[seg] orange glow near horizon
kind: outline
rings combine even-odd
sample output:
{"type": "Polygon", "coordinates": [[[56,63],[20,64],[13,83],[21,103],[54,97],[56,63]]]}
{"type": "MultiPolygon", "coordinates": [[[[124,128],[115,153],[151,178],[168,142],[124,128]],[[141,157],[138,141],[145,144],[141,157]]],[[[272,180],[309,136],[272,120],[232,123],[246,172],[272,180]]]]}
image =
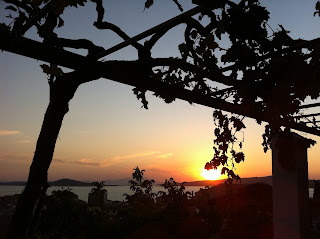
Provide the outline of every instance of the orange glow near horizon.
{"type": "Polygon", "coordinates": [[[201,176],[205,178],[207,180],[216,180],[221,179],[219,178],[223,175],[221,175],[221,171],[219,169],[217,170],[212,170],[214,169],[209,170],[203,169],[202,174],[201,172],[201,176]]]}

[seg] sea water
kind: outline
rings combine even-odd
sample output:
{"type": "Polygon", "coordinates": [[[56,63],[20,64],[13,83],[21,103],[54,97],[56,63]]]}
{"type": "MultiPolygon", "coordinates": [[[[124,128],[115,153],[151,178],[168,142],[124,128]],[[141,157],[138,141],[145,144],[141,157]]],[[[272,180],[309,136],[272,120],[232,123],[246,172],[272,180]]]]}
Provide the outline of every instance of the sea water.
{"type": "MultiPolygon", "coordinates": [[[[68,189],[70,190],[78,196],[80,200],[87,201],[88,199],[88,195],[94,187],[90,186],[72,186],[68,187],[68,186],[63,187],[59,186],[52,186],[48,188],[47,193],[49,195],[51,195],[53,191],[57,190],[68,189]]],[[[126,199],[124,194],[132,195],[134,191],[130,190],[130,186],[104,186],[104,189],[106,189],[108,193],[108,200],[118,201],[122,201],[126,199]]],[[[24,188],[24,186],[0,186],[0,197],[2,196],[9,195],[20,194],[24,188]]],[[[194,193],[200,190],[200,188],[204,188],[204,186],[186,186],[186,191],[192,192],[194,193]]],[[[158,186],[154,186],[153,189],[153,193],[157,193],[160,191],[165,191],[164,187],[158,186]]]]}
{"type": "MultiPolygon", "coordinates": [[[[118,201],[122,201],[126,199],[124,194],[132,195],[134,193],[130,190],[130,186],[104,186],[104,189],[106,189],[108,193],[108,200],[118,201]]],[[[80,200],[87,201],[88,199],[88,195],[94,187],[90,186],[77,186],[65,187],[57,186],[53,186],[48,188],[47,193],[49,195],[51,195],[54,190],[69,189],[78,196],[80,200]]],[[[0,186],[0,197],[8,195],[20,194],[25,186],[0,186]]],[[[192,192],[194,193],[200,190],[200,188],[204,188],[204,186],[186,186],[186,191],[192,192]]],[[[156,193],[160,191],[164,191],[164,188],[160,186],[154,186],[153,188],[153,192],[156,193]]],[[[309,188],[309,197],[312,198],[313,196],[314,190],[313,188],[309,188]]]]}

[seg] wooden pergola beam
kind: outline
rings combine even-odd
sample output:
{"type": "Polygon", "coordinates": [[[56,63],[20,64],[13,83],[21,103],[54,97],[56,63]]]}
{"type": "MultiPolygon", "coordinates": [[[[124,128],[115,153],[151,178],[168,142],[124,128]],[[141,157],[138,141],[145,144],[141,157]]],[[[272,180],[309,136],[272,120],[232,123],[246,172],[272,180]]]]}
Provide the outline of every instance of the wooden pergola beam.
{"type": "MultiPolygon", "coordinates": [[[[234,113],[255,119],[259,121],[270,122],[270,115],[262,111],[255,106],[254,108],[241,105],[233,104],[217,98],[213,98],[208,95],[199,94],[199,93],[170,85],[162,82],[148,79],[144,79],[141,75],[141,69],[143,69],[143,64],[138,61],[111,61],[103,62],[95,61],[90,58],[69,52],[63,49],[48,46],[36,41],[22,37],[13,40],[11,36],[8,32],[0,31],[0,49],[27,57],[62,66],[89,74],[90,72],[101,75],[101,77],[125,84],[151,91],[183,100],[193,103],[234,113]]],[[[315,135],[320,136],[320,130],[301,124],[293,122],[289,125],[280,122],[280,125],[315,135]]]]}
{"type": "Polygon", "coordinates": [[[312,113],[314,114],[310,114],[304,115],[294,116],[294,118],[299,119],[297,118],[301,118],[314,117],[320,115],[320,113],[312,113]]]}
{"type": "Polygon", "coordinates": [[[320,121],[316,121],[312,122],[305,122],[303,123],[309,124],[320,123],[320,121]]]}
{"type": "Polygon", "coordinates": [[[301,105],[299,108],[299,109],[310,108],[315,107],[319,107],[320,105],[320,103],[314,103],[312,104],[301,105]]]}

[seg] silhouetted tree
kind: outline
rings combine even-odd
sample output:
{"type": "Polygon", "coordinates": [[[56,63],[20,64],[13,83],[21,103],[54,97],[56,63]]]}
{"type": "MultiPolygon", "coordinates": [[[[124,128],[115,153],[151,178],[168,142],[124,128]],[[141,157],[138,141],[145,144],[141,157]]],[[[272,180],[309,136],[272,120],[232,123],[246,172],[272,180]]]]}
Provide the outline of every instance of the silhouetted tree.
{"type": "Polygon", "coordinates": [[[159,201],[163,202],[167,204],[171,207],[176,208],[178,207],[189,199],[191,198],[191,194],[189,191],[185,191],[185,187],[183,182],[181,186],[177,185],[176,181],[172,178],[168,180],[166,179],[164,184],[161,185],[167,190],[167,192],[163,191],[159,191],[160,196],[161,196],[159,201]]]}
{"type": "MultiPolygon", "coordinates": [[[[4,0],[7,9],[14,21],[12,25],[0,24],[0,48],[9,51],[48,62],[51,65],[40,65],[47,75],[50,88],[50,101],[43,122],[29,174],[28,181],[17,206],[9,236],[15,238],[26,234],[33,223],[35,206],[47,190],[47,172],[51,162],[56,142],[64,116],[69,110],[68,105],[80,85],[103,77],[119,82],[135,86],[133,92],[142,103],[144,108],[148,109],[148,102],[145,96],[147,90],[153,91],[168,104],[177,98],[231,112],[237,115],[228,116],[217,110],[213,114],[216,126],[215,136],[214,156],[206,165],[207,169],[223,166],[222,173],[227,173],[230,179],[240,179],[233,170],[234,164],[244,161],[241,142],[238,150],[229,146],[238,142],[235,133],[245,127],[239,115],[255,118],[259,124],[263,121],[268,122],[263,137],[263,146],[266,151],[269,147],[272,137],[280,131],[282,126],[320,135],[319,131],[297,122],[304,117],[294,118],[301,111],[301,105],[307,97],[318,98],[320,93],[320,39],[306,40],[292,38],[283,26],[269,34],[267,22],[269,18],[269,12],[256,0],[243,0],[234,2],[229,0],[192,0],[197,7],[162,25],[143,36],[153,35],[141,45],[138,41],[143,38],[132,38],[112,23],[104,21],[104,9],[102,0],[90,0],[96,4],[97,19],[94,25],[97,29],[113,31],[129,44],[136,48],[139,59],[132,61],[99,61],[99,59],[113,51],[95,45],[87,39],[69,39],[61,38],[55,33],[56,29],[63,26],[62,13],[66,7],[75,7],[86,4],[87,0],[73,0],[69,1],[51,0],[16,1],[4,0]],[[178,46],[181,56],[174,58],[153,58],[150,52],[159,39],[170,30],[181,23],[186,25],[184,35],[185,41],[178,46]],[[38,35],[44,40],[42,44],[22,37],[32,26],[36,27],[38,35]],[[85,57],[65,51],[64,47],[89,50],[85,57]],[[65,66],[75,70],[69,73],[63,73],[59,66],[65,66]],[[229,46],[222,46],[222,38],[231,41],[229,46]],[[218,89],[215,83],[222,83],[226,88],[218,89]],[[192,16],[198,13],[198,19],[192,16]]],[[[147,0],[144,8],[148,8],[153,4],[153,0],[147,0]]],[[[317,1],[315,16],[320,13],[320,3],[317,1]]],[[[178,0],[172,1],[182,10],[178,0]]]]}
{"type": "Polygon", "coordinates": [[[132,195],[125,194],[127,202],[128,200],[130,210],[129,211],[136,220],[139,220],[139,218],[148,218],[148,216],[152,215],[155,205],[155,200],[156,194],[152,192],[153,186],[155,182],[153,179],[149,180],[143,180],[143,177],[145,170],[140,170],[138,166],[134,169],[134,173],[132,173],[132,180],[129,181],[130,186],[130,190],[131,190],[135,193],[132,195]]]}
{"type": "Polygon", "coordinates": [[[92,188],[91,192],[95,192],[100,191],[98,192],[102,191],[106,191],[107,190],[103,189],[103,186],[105,186],[105,182],[103,181],[99,182],[92,182],[92,184],[90,184],[96,188],[92,188]]]}

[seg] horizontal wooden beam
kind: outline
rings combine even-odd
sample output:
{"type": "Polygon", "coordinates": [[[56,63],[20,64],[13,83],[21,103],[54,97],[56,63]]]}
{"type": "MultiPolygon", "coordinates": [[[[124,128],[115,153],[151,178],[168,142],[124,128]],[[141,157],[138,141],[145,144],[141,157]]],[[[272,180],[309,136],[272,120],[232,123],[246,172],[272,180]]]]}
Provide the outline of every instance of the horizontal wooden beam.
{"type": "Polygon", "coordinates": [[[314,104],[301,105],[299,108],[299,109],[310,108],[315,107],[319,107],[320,105],[320,103],[312,103],[314,104]]]}
{"type": "Polygon", "coordinates": [[[295,119],[299,118],[303,118],[312,117],[320,115],[320,113],[314,113],[312,114],[302,115],[294,116],[294,118],[297,118],[295,119]]]}
{"type": "MultiPolygon", "coordinates": [[[[158,94],[175,98],[221,110],[234,113],[255,119],[259,121],[271,122],[270,115],[262,111],[255,106],[250,106],[233,104],[217,98],[215,98],[192,91],[170,85],[163,82],[143,78],[142,74],[144,67],[143,63],[136,61],[110,61],[104,62],[94,61],[90,58],[86,57],[58,48],[49,46],[33,40],[21,37],[14,40],[8,32],[0,31],[0,49],[20,55],[62,66],[75,70],[82,71],[84,76],[92,73],[101,75],[104,78],[143,89],[155,92],[158,94]]],[[[289,125],[280,122],[280,125],[315,135],[320,136],[320,130],[301,124],[293,122],[289,125]]],[[[82,83],[87,81],[82,79],[82,83]]]]}

